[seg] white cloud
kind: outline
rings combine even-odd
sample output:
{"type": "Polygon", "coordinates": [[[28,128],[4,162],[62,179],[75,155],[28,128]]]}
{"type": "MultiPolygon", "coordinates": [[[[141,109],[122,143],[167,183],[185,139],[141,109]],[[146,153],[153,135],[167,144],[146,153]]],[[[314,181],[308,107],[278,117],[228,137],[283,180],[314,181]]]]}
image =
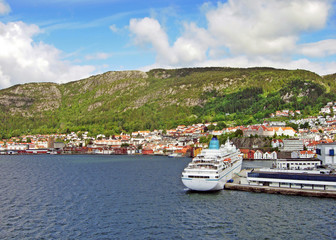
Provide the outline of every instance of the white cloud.
{"type": "Polygon", "coordinates": [[[336,54],[336,39],[326,39],[328,40],[324,40],[317,42],[304,44],[300,45],[300,48],[299,53],[300,53],[306,56],[313,57],[324,57],[336,54]]]}
{"type": "Polygon", "coordinates": [[[131,19],[129,28],[134,37],[135,44],[141,46],[145,46],[148,44],[152,45],[157,54],[157,63],[162,64],[179,65],[185,63],[192,63],[196,61],[201,61],[206,59],[206,53],[209,45],[212,41],[205,29],[199,28],[193,23],[184,25],[185,32],[181,37],[176,40],[172,47],[170,46],[167,35],[157,20],[152,18],[145,18],[143,19],[131,19]]]}
{"type": "Polygon", "coordinates": [[[4,15],[8,14],[11,10],[10,6],[8,4],[5,0],[0,0],[0,15],[4,15]]]}
{"type": "Polygon", "coordinates": [[[331,1],[315,0],[260,0],[256,1],[246,0],[229,0],[224,3],[220,3],[214,8],[206,4],[202,7],[206,12],[207,28],[200,28],[194,23],[185,23],[183,32],[171,46],[167,34],[155,18],[131,19],[129,28],[134,37],[134,43],[139,46],[151,46],[156,53],[156,63],[150,67],[173,67],[196,66],[231,66],[241,67],[264,66],[277,67],[295,69],[304,67],[322,74],[333,72],[335,63],[325,64],[321,62],[312,62],[305,57],[318,57],[336,54],[336,40],[327,40],[315,43],[299,45],[298,42],[302,34],[309,33],[321,29],[325,26],[332,7],[331,1]],[[294,60],[294,54],[303,54],[302,60],[294,60]]]}
{"type": "Polygon", "coordinates": [[[103,60],[108,59],[111,55],[111,54],[101,52],[94,54],[85,56],[85,59],[88,60],[103,60]]]}
{"type": "Polygon", "coordinates": [[[208,33],[205,29],[197,27],[194,23],[189,24],[184,24],[184,28],[185,32],[181,37],[177,39],[173,46],[173,51],[177,56],[179,61],[183,63],[192,63],[196,61],[204,61],[207,57],[207,51],[209,47],[214,44],[214,40],[210,37],[208,33]]]}
{"type": "Polygon", "coordinates": [[[169,51],[169,44],[167,35],[161,27],[160,23],[157,20],[147,17],[139,20],[137,19],[131,19],[129,27],[130,31],[134,34],[134,41],[136,45],[142,46],[146,46],[147,44],[151,44],[157,53],[158,55],[159,62],[162,57],[167,61],[175,61],[170,57],[174,57],[169,51]]]}
{"type": "Polygon", "coordinates": [[[53,46],[40,42],[34,42],[33,37],[41,32],[38,26],[34,25],[29,25],[22,22],[10,22],[6,24],[0,22],[0,44],[1,48],[0,55],[0,88],[8,87],[14,84],[28,82],[54,82],[61,83],[86,77],[93,73],[95,69],[93,66],[85,66],[73,65],[69,62],[62,60],[62,52],[53,46]]]}
{"type": "Polygon", "coordinates": [[[229,0],[226,4],[219,3],[217,9],[209,11],[206,15],[208,22],[208,31],[218,40],[218,44],[222,44],[229,48],[235,54],[241,53],[249,55],[280,54],[291,51],[295,48],[295,45],[301,33],[322,28],[326,23],[328,12],[331,7],[328,1],[304,0],[279,1],[275,0],[260,1],[240,0],[229,0]]]}
{"type": "Polygon", "coordinates": [[[109,25],[111,26],[109,27],[112,32],[117,32],[118,30],[118,29],[114,23],[113,25],[109,25]]]}

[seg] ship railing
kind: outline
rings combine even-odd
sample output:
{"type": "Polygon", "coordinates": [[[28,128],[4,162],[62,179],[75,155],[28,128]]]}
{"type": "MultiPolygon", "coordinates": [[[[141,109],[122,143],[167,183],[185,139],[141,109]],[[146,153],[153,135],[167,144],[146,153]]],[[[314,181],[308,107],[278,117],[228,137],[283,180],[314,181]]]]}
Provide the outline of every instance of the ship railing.
{"type": "Polygon", "coordinates": [[[191,175],[189,174],[198,175],[196,174],[203,175],[208,174],[210,176],[216,176],[214,175],[218,174],[218,172],[208,171],[193,171],[192,173],[190,172],[183,171],[182,174],[191,175]]]}
{"type": "Polygon", "coordinates": [[[189,166],[185,169],[207,169],[216,170],[219,168],[215,166],[200,166],[202,167],[198,166],[189,166]]]}
{"type": "Polygon", "coordinates": [[[186,167],[191,169],[200,168],[205,168],[212,169],[216,169],[222,165],[218,164],[210,165],[202,164],[190,164],[186,167]]]}
{"type": "Polygon", "coordinates": [[[208,161],[200,160],[194,160],[193,163],[211,163],[215,164],[217,162],[219,161],[212,160],[208,161]]]}

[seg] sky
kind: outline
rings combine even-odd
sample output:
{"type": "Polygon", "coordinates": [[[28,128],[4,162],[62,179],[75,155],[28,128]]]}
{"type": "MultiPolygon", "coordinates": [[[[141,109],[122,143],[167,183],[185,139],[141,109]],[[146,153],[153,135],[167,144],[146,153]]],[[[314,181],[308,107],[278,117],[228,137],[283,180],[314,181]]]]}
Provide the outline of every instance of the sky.
{"type": "Polygon", "coordinates": [[[253,67],[258,66],[291,69],[305,69],[321,75],[336,73],[336,2],[331,0],[246,0],[211,1],[193,0],[148,0],[144,1],[128,0],[0,0],[0,89],[29,82],[49,82],[62,83],[77,80],[108,71],[135,70],[147,71],[156,68],[209,67],[213,66],[230,67],[253,67]]]}

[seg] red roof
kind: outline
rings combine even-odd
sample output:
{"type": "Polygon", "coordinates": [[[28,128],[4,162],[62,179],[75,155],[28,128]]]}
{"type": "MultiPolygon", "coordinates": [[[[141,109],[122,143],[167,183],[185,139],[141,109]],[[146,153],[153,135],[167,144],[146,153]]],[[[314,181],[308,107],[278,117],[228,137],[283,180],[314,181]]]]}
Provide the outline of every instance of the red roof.
{"type": "Polygon", "coordinates": [[[241,153],[249,153],[250,150],[248,149],[240,149],[241,153]]]}
{"type": "Polygon", "coordinates": [[[300,151],[300,154],[314,154],[314,152],[312,151],[300,151]]]}

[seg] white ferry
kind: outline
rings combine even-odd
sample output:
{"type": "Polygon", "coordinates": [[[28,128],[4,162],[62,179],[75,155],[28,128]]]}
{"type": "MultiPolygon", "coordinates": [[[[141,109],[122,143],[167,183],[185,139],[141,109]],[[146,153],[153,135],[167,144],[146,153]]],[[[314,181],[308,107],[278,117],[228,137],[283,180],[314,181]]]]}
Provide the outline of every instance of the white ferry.
{"type": "Polygon", "coordinates": [[[225,144],[220,147],[218,139],[215,136],[210,142],[208,149],[203,149],[200,154],[195,157],[188,165],[184,170],[182,174],[182,180],[183,184],[191,190],[200,191],[211,191],[220,190],[224,188],[224,184],[230,179],[232,178],[235,173],[239,173],[241,171],[242,163],[242,155],[239,149],[238,149],[228,140],[225,144]]]}

